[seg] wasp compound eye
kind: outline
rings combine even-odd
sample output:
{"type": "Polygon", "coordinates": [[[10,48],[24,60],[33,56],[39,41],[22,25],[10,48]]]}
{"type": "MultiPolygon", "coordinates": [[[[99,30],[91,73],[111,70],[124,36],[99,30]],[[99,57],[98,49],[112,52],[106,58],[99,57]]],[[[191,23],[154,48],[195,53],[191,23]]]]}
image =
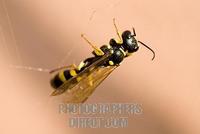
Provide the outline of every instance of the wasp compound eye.
{"type": "Polygon", "coordinates": [[[122,37],[123,41],[127,39],[130,39],[131,37],[131,32],[128,30],[127,30],[122,33],[122,37]]]}

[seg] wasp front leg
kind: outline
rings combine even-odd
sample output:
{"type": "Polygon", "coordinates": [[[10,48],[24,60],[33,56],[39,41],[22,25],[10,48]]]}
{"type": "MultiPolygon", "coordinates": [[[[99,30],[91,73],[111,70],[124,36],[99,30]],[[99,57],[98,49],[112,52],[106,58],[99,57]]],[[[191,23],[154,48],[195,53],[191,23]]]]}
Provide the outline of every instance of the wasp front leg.
{"type": "Polygon", "coordinates": [[[113,23],[118,37],[120,39],[116,41],[118,45],[119,44],[122,44],[123,42],[121,35],[116,24],[115,19],[114,17],[113,19],[113,23]]]}

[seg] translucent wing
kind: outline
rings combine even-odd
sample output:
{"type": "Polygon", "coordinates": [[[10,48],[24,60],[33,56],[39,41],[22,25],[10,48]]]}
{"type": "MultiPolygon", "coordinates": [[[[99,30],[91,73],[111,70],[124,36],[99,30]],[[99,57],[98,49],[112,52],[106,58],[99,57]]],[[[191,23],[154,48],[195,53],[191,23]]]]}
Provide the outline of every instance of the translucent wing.
{"type": "Polygon", "coordinates": [[[107,67],[99,67],[94,70],[86,77],[70,90],[67,90],[65,94],[64,93],[66,100],[65,102],[70,103],[81,103],[85,102],[88,98],[94,91],[98,85],[102,82],[103,82],[103,80],[109,76],[109,74],[118,66],[109,66],[107,67]]]}

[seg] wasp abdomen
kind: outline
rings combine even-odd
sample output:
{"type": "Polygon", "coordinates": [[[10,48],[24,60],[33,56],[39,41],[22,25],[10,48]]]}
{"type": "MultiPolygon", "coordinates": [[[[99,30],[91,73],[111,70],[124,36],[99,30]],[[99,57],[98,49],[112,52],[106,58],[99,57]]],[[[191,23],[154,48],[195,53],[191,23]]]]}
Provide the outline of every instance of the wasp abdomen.
{"type": "Polygon", "coordinates": [[[77,75],[77,73],[73,68],[72,70],[68,70],[60,71],[58,74],[57,73],[51,81],[51,86],[56,89],[59,87],[65,82],[71,78],[77,75]]]}

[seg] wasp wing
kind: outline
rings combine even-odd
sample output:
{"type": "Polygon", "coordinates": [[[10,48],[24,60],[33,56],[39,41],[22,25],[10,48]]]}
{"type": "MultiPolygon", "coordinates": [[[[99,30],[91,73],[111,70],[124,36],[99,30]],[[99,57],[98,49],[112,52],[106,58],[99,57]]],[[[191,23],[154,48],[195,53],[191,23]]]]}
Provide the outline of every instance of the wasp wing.
{"type": "Polygon", "coordinates": [[[50,95],[54,96],[59,95],[63,93],[68,90],[68,91],[70,90],[80,82],[87,78],[90,74],[93,74],[91,73],[95,71],[93,70],[95,70],[107,60],[108,60],[110,55],[112,54],[110,53],[106,53],[106,54],[92,64],[86,68],[80,73],[76,76],[72,78],[65,82],[59,87],[50,95]],[[78,79],[81,79],[79,82],[78,79]]]}
{"type": "Polygon", "coordinates": [[[66,99],[65,103],[81,103],[85,102],[88,98],[94,91],[98,85],[102,82],[103,82],[103,80],[109,76],[109,74],[118,66],[109,66],[107,67],[99,67],[92,71],[86,78],[81,81],[75,86],[70,90],[67,90],[65,94],[64,94],[66,99]]]}

